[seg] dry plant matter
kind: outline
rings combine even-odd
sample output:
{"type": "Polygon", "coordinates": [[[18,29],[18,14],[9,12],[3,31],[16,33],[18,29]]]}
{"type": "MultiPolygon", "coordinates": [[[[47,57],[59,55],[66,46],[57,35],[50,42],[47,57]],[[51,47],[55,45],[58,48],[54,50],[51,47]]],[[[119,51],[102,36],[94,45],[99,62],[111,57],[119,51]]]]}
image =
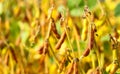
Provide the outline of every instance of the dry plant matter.
{"type": "Polygon", "coordinates": [[[0,74],[120,74],[120,1],[118,0],[12,0],[8,1],[6,0],[0,0],[0,74]]]}

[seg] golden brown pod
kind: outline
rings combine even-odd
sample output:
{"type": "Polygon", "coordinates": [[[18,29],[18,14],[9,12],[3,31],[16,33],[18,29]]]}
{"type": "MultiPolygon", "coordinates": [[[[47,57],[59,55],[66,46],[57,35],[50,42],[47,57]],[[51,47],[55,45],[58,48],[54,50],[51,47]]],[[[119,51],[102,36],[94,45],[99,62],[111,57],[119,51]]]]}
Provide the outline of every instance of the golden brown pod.
{"type": "Polygon", "coordinates": [[[84,51],[83,56],[85,57],[89,55],[90,51],[90,49],[88,48],[84,51]]]}
{"type": "Polygon", "coordinates": [[[66,74],[72,74],[73,70],[74,63],[72,61],[72,64],[70,68],[69,69],[66,74]]]}
{"type": "Polygon", "coordinates": [[[7,51],[5,56],[4,58],[4,62],[7,66],[9,63],[9,59],[10,57],[8,51],[7,51]]]}
{"type": "Polygon", "coordinates": [[[66,56],[65,59],[64,57],[60,63],[60,66],[59,71],[60,73],[63,69],[66,61],[66,56]]]}
{"type": "Polygon", "coordinates": [[[49,44],[48,45],[48,40],[46,40],[44,44],[43,53],[44,54],[46,54],[48,52],[48,48],[49,44]]]}
{"type": "Polygon", "coordinates": [[[55,49],[59,49],[64,41],[66,37],[66,32],[64,31],[61,36],[55,47],[55,49]]]}
{"type": "Polygon", "coordinates": [[[92,29],[92,25],[90,25],[90,33],[89,42],[89,46],[88,44],[90,51],[93,47],[94,41],[94,34],[95,32],[93,28],[92,29]]]}
{"type": "Polygon", "coordinates": [[[75,58],[73,68],[73,74],[79,74],[78,71],[78,65],[79,59],[77,58],[75,58]]]}
{"type": "Polygon", "coordinates": [[[57,31],[54,19],[52,19],[52,30],[56,37],[59,39],[60,37],[59,33],[57,31]]]}
{"type": "Polygon", "coordinates": [[[114,30],[114,36],[117,40],[119,37],[119,32],[118,34],[116,27],[114,30]]]}
{"type": "Polygon", "coordinates": [[[12,56],[16,63],[18,62],[14,49],[11,47],[10,46],[10,51],[12,54],[12,56]]]}
{"type": "Polygon", "coordinates": [[[95,74],[102,74],[102,73],[99,67],[97,67],[94,73],[95,74]]]}
{"type": "Polygon", "coordinates": [[[39,53],[42,54],[43,52],[44,45],[42,45],[39,49],[39,53]]]}

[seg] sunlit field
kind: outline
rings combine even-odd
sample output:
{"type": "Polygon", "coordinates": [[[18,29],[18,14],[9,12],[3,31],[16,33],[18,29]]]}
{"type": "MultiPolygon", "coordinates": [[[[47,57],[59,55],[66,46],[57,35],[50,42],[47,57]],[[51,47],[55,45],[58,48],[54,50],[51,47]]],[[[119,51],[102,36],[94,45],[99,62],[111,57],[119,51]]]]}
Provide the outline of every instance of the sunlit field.
{"type": "Polygon", "coordinates": [[[0,74],[120,74],[120,0],[0,0],[0,74]]]}

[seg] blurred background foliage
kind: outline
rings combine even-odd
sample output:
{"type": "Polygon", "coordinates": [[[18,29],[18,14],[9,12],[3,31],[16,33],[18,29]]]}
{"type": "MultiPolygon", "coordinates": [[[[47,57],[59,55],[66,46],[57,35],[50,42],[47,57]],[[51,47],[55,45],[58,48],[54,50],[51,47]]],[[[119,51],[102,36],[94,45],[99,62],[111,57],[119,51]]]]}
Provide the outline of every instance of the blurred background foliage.
{"type": "MultiPolygon", "coordinates": [[[[103,70],[102,74],[108,74],[110,73],[106,71],[106,67],[113,61],[112,56],[112,48],[110,40],[109,34],[115,35],[115,33],[118,33],[118,41],[120,41],[120,0],[0,0],[0,74],[59,74],[58,72],[60,64],[60,61],[65,57],[71,58],[65,53],[69,52],[73,57],[73,55],[72,51],[66,51],[71,47],[68,39],[66,39],[59,50],[55,50],[55,46],[58,40],[53,33],[50,35],[49,39],[49,43],[50,45],[48,49],[49,52],[45,55],[39,53],[39,50],[43,43],[44,43],[45,39],[48,29],[49,23],[48,19],[49,15],[49,10],[54,3],[54,8],[51,15],[55,22],[56,27],[59,34],[61,35],[64,31],[64,27],[65,26],[61,25],[61,22],[59,18],[61,13],[63,17],[67,18],[68,25],[70,28],[69,36],[71,44],[74,50],[75,55],[78,59],[81,56],[87,46],[87,39],[82,39],[88,34],[82,33],[85,28],[84,23],[84,19],[83,21],[82,17],[84,13],[84,9],[85,5],[87,5],[94,16],[94,22],[97,28],[97,32],[98,36],[96,38],[95,36],[96,42],[96,43],[99,47],[101,52],[103,52],[99,54],[103,54],[103,57],[99,55],[95,56],[98,58],[99,56],[102,57],[102,64],[100,65],[103,70]]],[[[94,54],[90,54],[90,55],[84,58],[83,58],[81,66],[79,66],[83,68],[82,73],[89,74],[88,71],[92,69],[92,62],[91,58],[94,54]]],[[[61,74],[66,74],[67,70],[70,68],[71,64],[72,63],[67,60],[61,72],[61,74]]],[[[120,74],[120,69],[118,69],[116,73],[116,74],[120,74]]],[[[98,48],[95,47],[96,53],[98,48]]],[[[71,61],[74,59],[68,59],[71,61]]],[[[97,60],[96,58],[96,62],[100,62],[97,60]]],[[[98,66],[97,64],[96,67],[98,66]]]]}

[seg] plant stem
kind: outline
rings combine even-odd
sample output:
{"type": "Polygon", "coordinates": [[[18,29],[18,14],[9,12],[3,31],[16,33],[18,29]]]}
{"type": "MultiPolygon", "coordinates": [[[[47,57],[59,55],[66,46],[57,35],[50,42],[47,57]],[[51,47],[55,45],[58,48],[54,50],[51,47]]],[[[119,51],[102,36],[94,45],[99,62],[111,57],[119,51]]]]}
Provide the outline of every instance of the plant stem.
{"type": "Polygon", "coordinates": [[[76,57],[74,51],[73,46],[72,48],[72,43],[71,43],[69,35],[67,30],[68,28],[69,27],[65,27],[65,31],[67,36],[68,41],[73,54],[73,57],[76,57]]]}
{"type": "Polygon", "coordinates": [[[57,65],[59,68],[59,61],[54,52],[52,47],[50,43],[49,44],[51,51],[52,54],[55,59],[57,65]]]}

